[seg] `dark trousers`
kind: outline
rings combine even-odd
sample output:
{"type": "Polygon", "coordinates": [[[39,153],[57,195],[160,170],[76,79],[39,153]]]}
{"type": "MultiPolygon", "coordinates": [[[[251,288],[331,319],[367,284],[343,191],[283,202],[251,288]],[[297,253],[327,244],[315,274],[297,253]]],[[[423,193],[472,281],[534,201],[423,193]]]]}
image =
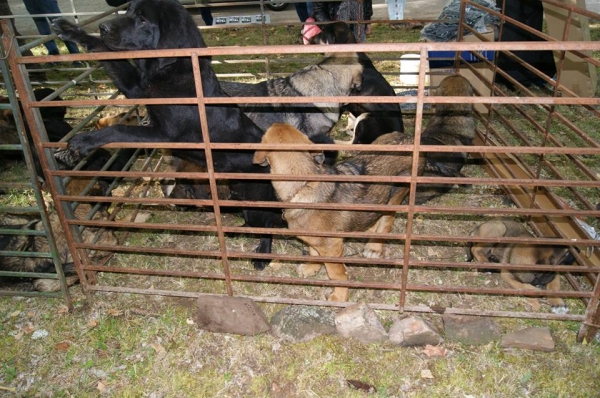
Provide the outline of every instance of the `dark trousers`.
{"type": "Polygon", "coordinates": [[[308,18],[312,16],[313,12],[313,2],[309,0],[309,1],[304,2],[300,2],[294,3],[297,14],[300,20],[300,21],[304,23],[308,18]]]}
{"type": "MultiPolygon", "coordinates": [[[[23,0],[25,6],[30,15],[43,14],[62,13],[61,12],[58,6],[57,0],[23,0]]],[[[45,17],[32,17],[35,23],[39,33],[43,35],[48,35],[52,33],[49,22],[50,21],[55,18],[45,17]]],[[[52,40],[45,43],[44,44],[50,55],[58,55],[59,51],[55,42],[52,40]]],[[[79,53],[79,50],[75,42],[65,41],[65,44],[69,52],[73,54],[79,53]]]]}

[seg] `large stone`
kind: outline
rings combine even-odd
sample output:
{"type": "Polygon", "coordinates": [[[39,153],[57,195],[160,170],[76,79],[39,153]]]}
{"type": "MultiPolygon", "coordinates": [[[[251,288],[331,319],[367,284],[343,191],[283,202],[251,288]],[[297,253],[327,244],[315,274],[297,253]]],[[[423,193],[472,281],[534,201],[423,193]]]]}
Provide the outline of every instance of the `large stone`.
{"type": "Polygon", "coordinates": [[[556,347],[549,328],[545,327],[531,327],[507,334],[503,336],[501,341],[500,346],[506,348],[516,348],[543,351],[553,351],[556,347]]]}
{"type": "Polygon", "coordinates": [[[355,338],[364,343],[372,343],[386,340],[388,336],[377,315],[366,303],[362,302],[347,307],[338,313],[335,318],[335,323],[338,333],[343,337],[350,337],[355,338]]]}
{"type": "Polygon", "coordinates": [[[296,342],[307,341],[312,339],[320,335],[336,333],[335,320],[335,314],[332,310],[317,307],[305,306],[288,306],[275,314],[271,319],[271,332],[276,336],[288,341],[296,342]]]}
{"type": "Polygon", "coordinates": [[[486,317],[468,316],[445,314],[443,318],[445,336],[447,340],[457,341],[467,345],[482,345],[494,341],[499,340],[502,334],[502,330],[498,324],[492,320],[486,317]]]}
{"type": "Polygon", "coordinates": [[[414,346],[437,345],[443,342],[444,340],[440,335],[435,327],[419,317],[415,316],[412,316],[396,321],[389,330],[389,338],[392,343],[404,346],[414,346]]]}
{"type": "Polygon", "coordinates": [[[195,319],[197,326],[202,329],[213,332],[238,334],[245,335],[256,335],[270,330],[270,326],[265,314],[259,306],[251,299],[223,296],[219,296],[205,295],[198,298],[198,310],[195,319]]]}

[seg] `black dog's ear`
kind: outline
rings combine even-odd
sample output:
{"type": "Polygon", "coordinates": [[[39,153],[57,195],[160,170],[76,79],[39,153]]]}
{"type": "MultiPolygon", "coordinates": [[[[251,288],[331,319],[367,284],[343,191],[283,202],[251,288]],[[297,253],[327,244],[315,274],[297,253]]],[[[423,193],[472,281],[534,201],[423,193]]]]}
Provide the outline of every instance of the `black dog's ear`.
{"type": "Polygon", "coordinates": [[[175,58],[159,58],[158,60],[160,69],[163,69],[168,66],[176,62],[177,59],[175,58]]]}
{"type": "Polygon", "coordinates": [[[256,164],[262,166],[268,166],[270,165],[269,160],[267,156],[267,152],[265,151],[260,151],[260,150],[255,152],[253,159],[253,164],[256,164]]]}
{"type": "Polygon", "coordinates": [[[310,152],[313,157],[314,162],[320,165],[324,163],[325,159],[325,156],[323,152],[319,151],[314,151],[316,152],[310,152]]]}

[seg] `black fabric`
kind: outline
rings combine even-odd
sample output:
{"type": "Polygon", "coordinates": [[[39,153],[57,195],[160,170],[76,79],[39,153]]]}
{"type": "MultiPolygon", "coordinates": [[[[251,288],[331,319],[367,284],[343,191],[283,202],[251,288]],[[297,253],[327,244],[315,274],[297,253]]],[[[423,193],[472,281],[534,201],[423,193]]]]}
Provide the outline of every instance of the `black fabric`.
{"type": "Polygon", "coordinates": [[[116,7],[117,7],[124,4],[128,2],[130,0],[106,0],[106,2],[109,6],[116,7]]]}
{"type": "MultiPolygon", "coordinates": [[[[543,17],[543,4],[538,0],[505,0],[505,15],[539,31],[542,31],[543,17]]],[[[544,80],[528,70],[517,62],[509,58],[506,54],[500,53],[498,59],[498,66],[516,80],[520,83],[527,87],[533,84],[540,85],[544,84],[544,80]]],[[[556,73],[556,67],[552,51],[513,51],[512,53],[524,61],[528,63],[548,76],[552,78],[556,73]]],[[[542,41],[542,39],[524,30],[509,23],[505,23],[499,41],[505,42],[516,41],[542,41]]],[[[496,82],[505,84],[511,89],[514,85],[498,73],[496,82]]],[[[503,0],[496,0],[496,4],[501,9],[503,0]]]]}

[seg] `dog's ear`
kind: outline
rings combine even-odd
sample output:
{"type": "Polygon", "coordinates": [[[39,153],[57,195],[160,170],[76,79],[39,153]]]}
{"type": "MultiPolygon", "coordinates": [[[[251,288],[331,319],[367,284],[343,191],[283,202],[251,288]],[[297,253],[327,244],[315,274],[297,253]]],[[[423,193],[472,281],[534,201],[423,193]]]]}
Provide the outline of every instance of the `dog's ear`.
{"type": "Polygon", "coordinates": [[[310,153],[313,157],[314,162],[320,165],[323,164],[325,160],[325,156],[323,152],[321,151],[311,151],[310,153]]]}
{"type": "Polygon", "coordinates": [[[260,151],[260,150],[255,152],[253,159],[253,164],[256,164],[262,166],[269,166],[269,162],[266,151],[260,151]]]}
{"type": "Polygon", "coordinates": [[[168,66],[176,62],[177,58],[159,58],[158,61],[160,70],[161,69],[163,69],[168,66]]]}

